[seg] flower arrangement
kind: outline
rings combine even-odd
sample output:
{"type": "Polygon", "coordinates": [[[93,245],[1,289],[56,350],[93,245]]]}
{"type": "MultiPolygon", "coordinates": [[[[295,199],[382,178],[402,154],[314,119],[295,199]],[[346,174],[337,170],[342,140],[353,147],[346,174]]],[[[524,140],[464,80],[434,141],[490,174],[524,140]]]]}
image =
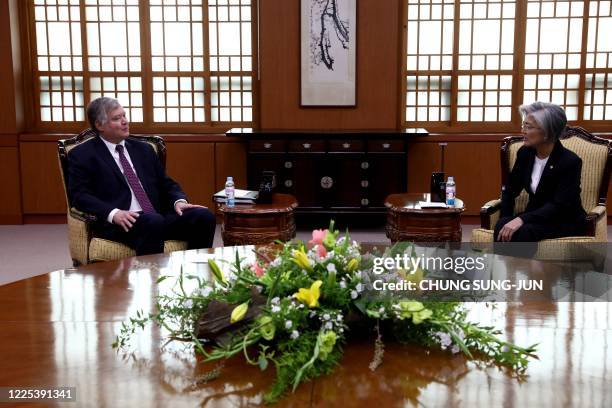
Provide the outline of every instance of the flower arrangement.
{"type": "MultiPolygon", "coordinates": [[[[375,332],[374,356],[369,368],[374,371],[383,361],[384,352],[383,333],[401,342],[412,342],[428,347],[436,347],[463,354],[471,359],[479,357],[506,367],[518,374],[524,373],[529,359],[535,357],[535,345],[524,348],[501,340],[494,328],[467,321],[467,312],[460,302],[415,301],[408,298],[368,296],[369,277],[372,271],[373,255],[362,253],[359,244],[351,240],[348,234],[340,238],[332,220],[328,229],[313,231],[311,242],[284,243],[272,257],[263,256],[251,265],[245,265],[237,255],[231,270],[225,270],[213,260],[208,261],[214,279],[207,280],[199,276],[180,274],[177,281],[178,290],[169,295],[158,295],[157,312],[147,316],[140,312],[122,327],[113,347],[125,347],[134,331],[151,320],[168,330],[172,339],[193,342],[196,351],[207,361],[223,360],[243,352],[246,361],[265,370],[273,364],[276,370],[276,380],[264,398],[266,402],[277,402],[288,390],[295,390],[301,382],[332,372],[343,356],[342,349],[355,327],[362,326],[375,332]],[[197,280],[197,289],[189,294],[183,288],[185,279],[197,280]]],[[[399,279],[422,279],[422,270],[409,277],[401,271],[391,271],[399,279]]],[[[387,255],[410,250],[409,245],[403,244],[387,249],[387,255]]],[[[169,278],[163,275],[158,282],[169,278]]],[[[219,374],[218,369],[210,378],[219,374]]]]}

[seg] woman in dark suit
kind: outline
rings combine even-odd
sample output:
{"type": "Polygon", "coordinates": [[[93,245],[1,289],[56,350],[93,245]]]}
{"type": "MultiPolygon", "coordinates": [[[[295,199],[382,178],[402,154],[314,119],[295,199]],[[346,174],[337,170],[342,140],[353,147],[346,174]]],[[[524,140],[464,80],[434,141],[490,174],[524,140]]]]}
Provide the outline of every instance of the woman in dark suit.
{"type": "Polygon", "coordinates": [[[586,214],[581,204],[580,187],[582,161],[575,153],[563,147],[559,139],[565,130],[567,122],[565,112],[561,107],[548,103],[536,102],[519,108],[523,119],[522,132],[524,136],[524,145],[518,150],[516,160],[506,184],[502,188],[501,215],[494,232],[495,240],[503,242],[531,242],[567,236],[584,235],[586,227],[586,214]],[[514,200],[524,188],[529,195],[529,202],[524,212],[514,216],[514,200]]]}

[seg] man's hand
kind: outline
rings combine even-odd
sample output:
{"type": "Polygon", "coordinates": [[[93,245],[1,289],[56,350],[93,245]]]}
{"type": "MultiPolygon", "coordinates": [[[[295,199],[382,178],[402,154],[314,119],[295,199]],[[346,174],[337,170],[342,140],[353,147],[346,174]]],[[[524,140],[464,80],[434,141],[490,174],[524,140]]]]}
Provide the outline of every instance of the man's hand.
{"type": "Polygon", "coordinates": [[[180,216],[182,216],[184,210],[190,209],[193,208],[208,208],[202,205],[190,204],[183,201],[180,201],[175,204],[175,209],[176,213],[180,216]]]}
{"type": "Polygon", "coordinates": [[[501,229],[498,235],[498,241],[507,242],[511,241],[513,235],[524,223],[520,217],[517,217],[505,224],[501,229]]]}
{"type": "Polygon", "coordinates": [[[114,214],[113,219],[113,223],[120,226],[127,232],[132,227],[139,215],[137,212],[123,210],[119,210],[114,214]]]}

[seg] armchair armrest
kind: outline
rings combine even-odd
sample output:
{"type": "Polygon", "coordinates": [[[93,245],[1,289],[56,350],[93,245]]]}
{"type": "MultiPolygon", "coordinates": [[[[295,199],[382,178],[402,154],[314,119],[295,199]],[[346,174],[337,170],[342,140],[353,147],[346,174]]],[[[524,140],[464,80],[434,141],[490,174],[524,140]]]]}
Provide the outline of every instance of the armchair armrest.
{"type": "MultiPolygon", "coordinates": [[[[602,217],[606,217],[606,207],[601,205],[595,207],[588,212],[586,217],[587,223],[587,230],[586,234],[589,236],[596,236],[597,225],[602,219],[602,217]]],[[[606,222],[607,225],[607,219],[606,222]]]]}
{"type": "Polygon", "coordinates": [[[501,199],[495,199],[489,201],[482,206],[480,211],[481,223],[481,228],[489,230],[492,229],[492,215],[501,210],[501,199]]]}
{"type": "Polygon", "coordinates": [[[94,222],[98,219],[97,218],[96,216],[79,210],[74,207],[71,207],[69,211],[70,215],[75,218],[86,223],[94,222]]]}

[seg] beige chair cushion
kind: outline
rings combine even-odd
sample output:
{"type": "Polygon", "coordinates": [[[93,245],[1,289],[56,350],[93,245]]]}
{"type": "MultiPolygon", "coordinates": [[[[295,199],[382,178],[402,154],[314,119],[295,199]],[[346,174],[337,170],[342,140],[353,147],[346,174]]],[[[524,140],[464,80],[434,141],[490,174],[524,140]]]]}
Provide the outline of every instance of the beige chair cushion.
{"type": "MultiPolygon", "coordinates": [[[[90,241],[89,254],[89,262],[99,262],[115,260],[136,256],[136,252],[126,245],[116,242],[100,238],[94,238],[90,241]]],[[[183,241],[178,241],[170,240],[164,242],[164,253],[186,250],[187,248],[187,242],[183,241]]]]}

